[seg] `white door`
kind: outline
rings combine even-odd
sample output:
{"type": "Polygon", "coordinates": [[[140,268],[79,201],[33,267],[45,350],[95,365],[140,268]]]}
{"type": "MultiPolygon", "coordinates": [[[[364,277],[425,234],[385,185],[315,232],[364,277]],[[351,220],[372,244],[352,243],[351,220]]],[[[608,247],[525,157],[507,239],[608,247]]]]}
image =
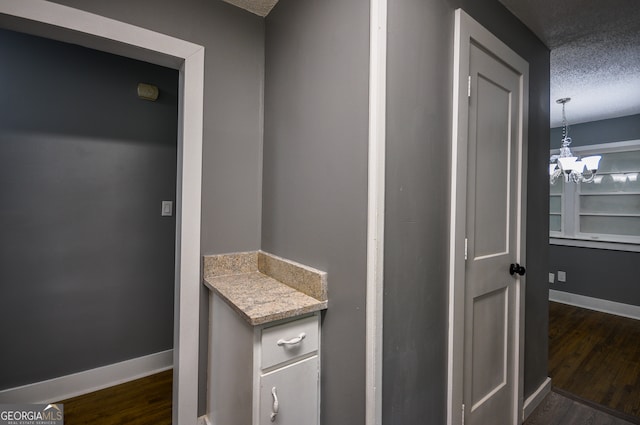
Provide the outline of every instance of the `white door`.
{"type": "Polygon", "coordinates": [[[473,425],[510,424],[514,415],[514,390],[517,384],[512,373],[516,350],[514,327],[517,323],[516,316],[515,279],[509,272],[511,263],[516,263],[517,254],[518,160],[518,121],[520,103],[519,94],[520,75],[475,45],[470,47],[471,92],[469,98],[469,117],[467,191],[467,246],[465,312],[464,404],[467,409],[466,423],[473,425]]]}
{"type": "Polygon", "coordinates": [[[458,94],[456,100],[453,155],[451,280],[452,290],[449,374],[451,387],[449,424],[494,425],[517,425],[522,417],[522,352],[523,298],[524,268],[518,265],[525,263],[524,241],[525,209],[525,142],[528,89],[528,64],[462,11],[457,11],[456,20],[458,39],[456,54],[458,94]]]}

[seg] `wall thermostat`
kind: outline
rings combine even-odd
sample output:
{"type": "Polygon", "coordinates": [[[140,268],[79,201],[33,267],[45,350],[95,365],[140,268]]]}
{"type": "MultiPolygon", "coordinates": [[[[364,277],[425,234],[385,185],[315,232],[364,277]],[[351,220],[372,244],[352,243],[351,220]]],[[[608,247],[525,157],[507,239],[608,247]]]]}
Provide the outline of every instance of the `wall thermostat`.
{"type": "Polygon", "coordinates": [[[137,91],[138,97],[145,100],[156,101],[159,95],[159,90],[157,86],[152,85],[144,83],[139,83],[137,87],[137,91]]]}

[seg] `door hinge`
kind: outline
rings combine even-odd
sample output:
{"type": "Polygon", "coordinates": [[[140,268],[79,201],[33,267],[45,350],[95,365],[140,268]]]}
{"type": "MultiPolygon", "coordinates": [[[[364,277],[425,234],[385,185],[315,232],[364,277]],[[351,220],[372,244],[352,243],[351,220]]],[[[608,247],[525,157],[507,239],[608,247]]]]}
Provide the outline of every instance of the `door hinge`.
{"type": "Polygon", "coordinates": [[[468,79],[468,96],[470,99],[471,95],[471,77],[469,74],[468,79]]]}
{"type": "Polygon", "coordinates": [[[464,256],[465,262],[468,258],[468,240],[469,239],[465,238],[464,245],[464,256]]]}
{"type": "Polygon", "coordinates": [[[466,405],[462,404],[462,416],[461,425],[464,425],[465,421],[465,406],[466,405]]]}

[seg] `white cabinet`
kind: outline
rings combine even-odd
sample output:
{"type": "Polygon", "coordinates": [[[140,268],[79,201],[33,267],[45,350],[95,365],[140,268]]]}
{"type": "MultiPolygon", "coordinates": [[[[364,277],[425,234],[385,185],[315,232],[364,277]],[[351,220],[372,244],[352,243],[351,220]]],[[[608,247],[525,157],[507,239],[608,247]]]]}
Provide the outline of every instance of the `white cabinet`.
{"type": "Polygon", "coordinates": [[[212,425],[319,425],[320,341],[320,317],[318,312],[303,316],[257,326],[251,326],[212,291],[210,295],[210,326],[208,392],[207,416],[212,425]]]}

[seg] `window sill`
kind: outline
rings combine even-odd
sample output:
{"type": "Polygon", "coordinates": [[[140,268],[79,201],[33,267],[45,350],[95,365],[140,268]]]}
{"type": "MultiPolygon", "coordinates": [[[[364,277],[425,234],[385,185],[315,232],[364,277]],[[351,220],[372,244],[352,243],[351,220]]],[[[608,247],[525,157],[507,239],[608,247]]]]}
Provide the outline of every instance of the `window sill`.
{"type": "Polygon", "coordinates": [[[610,250],[633,252],[640,252],[640,245],[631,243],[601,241],[599,241],[578,239],[555,237],[550,237],[549,242],[552,245],[566,246],[588,248],[610,250]]]}

